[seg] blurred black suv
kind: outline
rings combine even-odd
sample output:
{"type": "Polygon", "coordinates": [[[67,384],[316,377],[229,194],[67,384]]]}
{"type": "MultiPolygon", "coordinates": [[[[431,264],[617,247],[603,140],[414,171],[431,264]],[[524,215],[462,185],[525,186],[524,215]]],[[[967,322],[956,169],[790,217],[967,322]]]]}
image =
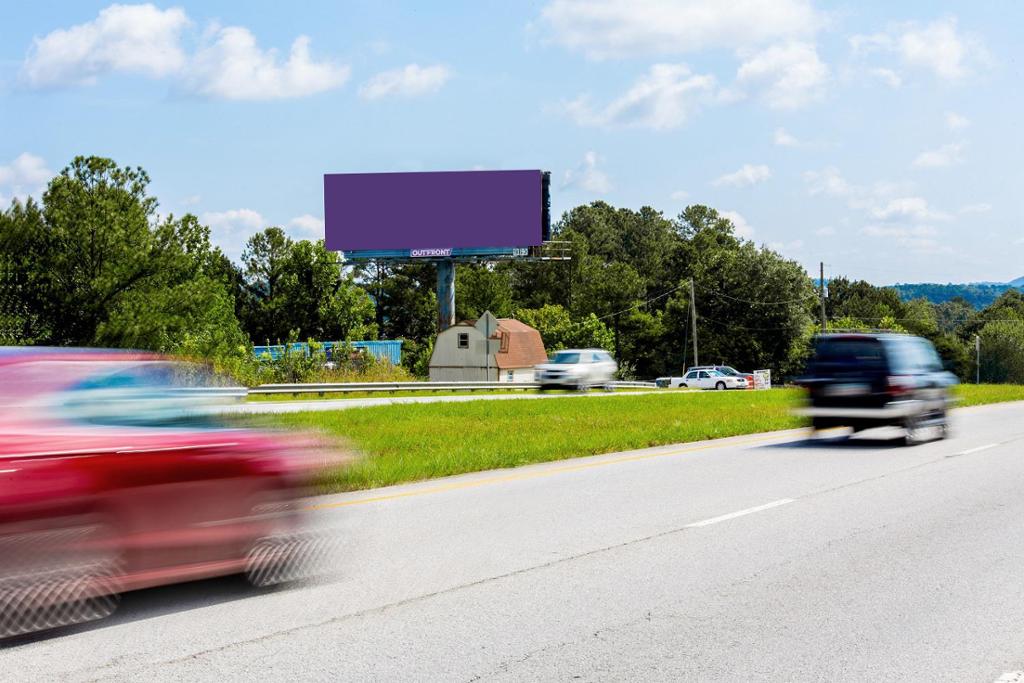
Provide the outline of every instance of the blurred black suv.
{"type": "Polygon", "coordinates": [[[809,404],[796,412],[811,418],[813,428],[850,427],[855,431],[882,426],[898,426],[904,428],[908,444],[918,440],[924,427],[938,427],[942,438],[948,431],[948,409],[952,402],[951,387],[957,383],[956,377],[945,370],[933,345],[924,338],[901,334],[836,333],[820,335],[815,340],[814,353],[805,375],[796,382],[808,390],[809,404]]]}

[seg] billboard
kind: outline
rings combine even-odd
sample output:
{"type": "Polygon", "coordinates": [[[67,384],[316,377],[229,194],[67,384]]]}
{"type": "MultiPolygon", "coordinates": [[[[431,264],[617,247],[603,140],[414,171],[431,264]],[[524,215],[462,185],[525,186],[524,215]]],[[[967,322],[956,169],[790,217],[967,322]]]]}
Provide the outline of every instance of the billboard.
{"type": "Polygon", "coordinates": [[[452,254],[452,250],[537,246],[549,237],[547,174],[539,170],[514,170],[510,171],[481,171],[325,174],[324,180],[325,239],[327,249],[349,252],[360,251],[405,250],[420,256],[452,254]]]}

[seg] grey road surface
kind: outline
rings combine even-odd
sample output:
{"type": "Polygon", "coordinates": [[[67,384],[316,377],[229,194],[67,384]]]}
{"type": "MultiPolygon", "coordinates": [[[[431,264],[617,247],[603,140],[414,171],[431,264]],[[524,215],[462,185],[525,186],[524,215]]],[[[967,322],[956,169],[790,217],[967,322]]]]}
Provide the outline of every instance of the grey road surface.
{"type": "MultiPolygon", "coordinates": [[[[339,410],[390,405],[425,403],[451,403],[484,400],[535,400],[593,398],[623,395],[615,392],[596,391],[588,393],[559,393],[555,394],[527,393],[491,394],[486,393],[465,395],[417,396],[354,398],[342,398],[314,400],[258,401],[235,403],[228,403],[217,407],[217,413],[232,413],[260,414],[339,410]]],[[[629,396],[653,393],[667,394],[666,390],[653,390],[649,391],[629,391],[629,396]]],[[[673,391],[671,395],[699,395],[706,392],[691,391],[687,392],[673,391]]]]}
{"type": "Polygon", "coordinates": [[[239,681],[356,680],[975,681],[1016,680],[1024,666],[1024,403],[957,410],[952,439],[904,449],[880,435],[806,441],[802,432],[785,432],[639,451],[480,474],[321,499],[316,518],[343,543],[334,576],[288,590],[256,592],[231,579],[132,594],[109,621],[0,648],[0,675],[4,680],[239,681]]]}

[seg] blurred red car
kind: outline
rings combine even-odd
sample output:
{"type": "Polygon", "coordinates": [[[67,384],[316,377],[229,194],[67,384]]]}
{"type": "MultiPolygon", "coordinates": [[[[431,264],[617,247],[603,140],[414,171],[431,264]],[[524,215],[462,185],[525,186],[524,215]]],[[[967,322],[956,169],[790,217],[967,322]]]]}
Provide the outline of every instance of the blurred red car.
{"type": "Polygon", "coordinates": [[[0,638],[102,617],[113,611],[121,592],[171,583],[242,572],[260,586],[294,578],[301,556],[303,533],[300,504],[315,471],[312,451],[298,439],[217,425],[207,404],[219,391],[204,388],[202,370],[153,355],[84,350],[0,349],[0,638]]]}

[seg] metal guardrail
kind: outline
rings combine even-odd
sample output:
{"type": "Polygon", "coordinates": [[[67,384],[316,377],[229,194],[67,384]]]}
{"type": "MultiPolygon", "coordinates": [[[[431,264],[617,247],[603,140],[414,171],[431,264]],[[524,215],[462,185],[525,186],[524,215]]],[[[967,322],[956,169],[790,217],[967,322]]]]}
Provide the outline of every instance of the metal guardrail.
{"type": "MultiPolygon", "coordinates": [[[[311,393],[322,394],[332,393],[397,392],[402,391],[425,392],[517,390],[536,390],[540,388],[539,383],[509,382],[363,382],[359,383],[313,383],[291,384],[265,384],[248,390],[249,394],[255,395],[266,394],[302,394],[311,393]]],[[[656,388],[654,382],[615,381],[611,383],[611,388],[656,388]]]]}

